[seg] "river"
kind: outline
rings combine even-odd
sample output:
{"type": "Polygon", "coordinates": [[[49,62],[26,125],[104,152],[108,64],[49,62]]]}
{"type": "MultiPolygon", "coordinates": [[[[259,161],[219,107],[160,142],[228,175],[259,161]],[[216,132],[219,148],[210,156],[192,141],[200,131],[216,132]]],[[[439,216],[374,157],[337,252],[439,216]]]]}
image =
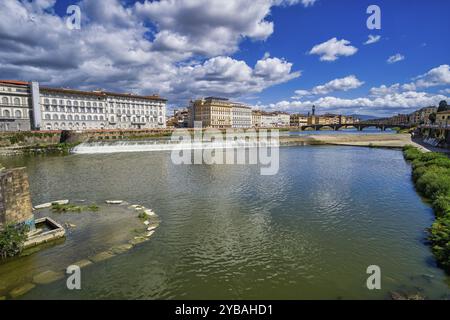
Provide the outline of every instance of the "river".
{"type": "Polygon", "coordinates": [[[120,199],[141,204],[156,211],[162,221],[151,240],[121,255],[82,270],[82,290],[68,291],[63,280],[37,287],[22,298],[29,299],[310,299],[386,299],[391,290],[421,291],[429,298],[442,298],[449,295],[449,279],[436,265],[430,249],[425,243],[426,229],[433,222],[433,211],[415,192],[411,179],[411,169],[399,150],[328,146],[280,147],[280,168],[277,175],[261,176],[258,165],[173,165],[169,151],[101,154],[74,154],[69,156],[21,157],[0,159],[9,166],[27,166],[29,174],[33,203],[37,204],[57,199],[85,199],[91,202],[103,202],[107,199],[120,199]],[[379,265],[382,275],[382,290],[368,290],[366,286],[368,265],[379,265]]]}

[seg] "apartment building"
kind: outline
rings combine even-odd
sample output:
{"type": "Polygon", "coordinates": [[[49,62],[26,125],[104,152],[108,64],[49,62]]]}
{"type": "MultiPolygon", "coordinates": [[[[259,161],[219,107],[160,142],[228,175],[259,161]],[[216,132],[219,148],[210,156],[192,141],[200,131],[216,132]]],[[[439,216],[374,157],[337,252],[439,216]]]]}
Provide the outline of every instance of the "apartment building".
{"type": "Polygon", "coordinates": [[[0,100],[2,104],[0,114],[9,117],[2,129],[6,131],[32,130],[77,130],[100,129],[128,129],[165,128],[166,100],[156,95],[146,96],[99,91],[85,91],[62,88],[40,87],[38,82],[0,81],[0,100]]]}
{"type": "Polygon", "coordinates": [[[31,92],[27,82],[3,80],[0,80],[0,132],[15,131],[26,131],[31,129],[31,111],[32,107],[31,102],[31,92]]]}
{"type": "Polygon", "coordinates": [[[207,98],[196,100],[191,102],[189,110],[190,112],[191,127],[193,127],[194,121],[198,121],[202,123],[202,127],[219,128],[250,128],[252,125],[252,113],[251,108],[235,102],[230,101],[229,99],[217,97],[205,97],[207,98]]]}
{"type": "Polygon", "coordinates": [[[308,115],[298,114],[292,114],[290,117],[290,126],[295,127],[300,127],[308,125],[308,115]]]}

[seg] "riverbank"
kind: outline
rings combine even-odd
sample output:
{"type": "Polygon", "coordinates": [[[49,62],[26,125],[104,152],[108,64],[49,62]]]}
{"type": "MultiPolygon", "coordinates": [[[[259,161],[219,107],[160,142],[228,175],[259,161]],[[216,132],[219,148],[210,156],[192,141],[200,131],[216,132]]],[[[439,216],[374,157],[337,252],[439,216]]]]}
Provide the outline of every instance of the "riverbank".
{"type": "Polygon", "coordinates": [[[450,274],[450,160],[446,155],[439,153],[424,153],[412,146],[408,146],[404,148],[404,156],[406,160],[411,162],[413,174],[412,177],[418,192],[430,201],[434,210],[436,219],[432,226],[428,229],[429,233],[428,239],[431,244],[433,252],[440,266],[450,274]]]}
{"type": "Polygon", "coordinates": [[[424,146],[422,146],[411,140],[410,134],[342,134],[336,135],[331,134],[327,135],[314,135],[295,137],[291,136],[287,137],[280,137],[280,145],[284,146],[297,145],[333,145],[352,146],[371,147],[394,148],[402,148],[409,145],[419,148],[424,151],[431,151],[424,146]]]}

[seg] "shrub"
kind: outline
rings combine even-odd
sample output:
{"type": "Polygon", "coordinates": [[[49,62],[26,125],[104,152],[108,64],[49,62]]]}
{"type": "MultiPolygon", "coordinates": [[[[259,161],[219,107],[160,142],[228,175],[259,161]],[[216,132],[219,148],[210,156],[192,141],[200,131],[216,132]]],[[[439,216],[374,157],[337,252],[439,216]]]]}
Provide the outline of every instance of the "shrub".
{"type": "Polygon", "coordinates": [[[412,177],[416,184],[417,190],[429,199],[433,200],[432,204],[437,218],[429,230],[429,240],[432,246],[432,251],[440,265],[448,272],[450,272],[450,159],[445,155],[438,153],[422,153],[416,148],[409,146],[404,148],[404,155],[405,159],[412,161],[413,173],[412,177]]]}
{"type": "Polygon", "coordinates": [[[23,244],[27,238],[27,233],[29,229],[28,225],[22,224],[17,225],[7,225],[4,229],[0,231],[0,258],[3,259],[17,255],[22,251],[23,244]]]}

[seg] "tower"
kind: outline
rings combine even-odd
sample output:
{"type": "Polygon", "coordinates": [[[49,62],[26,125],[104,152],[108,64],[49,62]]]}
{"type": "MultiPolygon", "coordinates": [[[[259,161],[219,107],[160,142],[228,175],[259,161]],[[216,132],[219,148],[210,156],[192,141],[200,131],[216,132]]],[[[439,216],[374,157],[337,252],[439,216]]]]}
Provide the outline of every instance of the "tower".
{"type": "Polygon", "coordinates": [[[313,105],[312,108],[312,116],[315,116],[315,105],[313,105]]]}

